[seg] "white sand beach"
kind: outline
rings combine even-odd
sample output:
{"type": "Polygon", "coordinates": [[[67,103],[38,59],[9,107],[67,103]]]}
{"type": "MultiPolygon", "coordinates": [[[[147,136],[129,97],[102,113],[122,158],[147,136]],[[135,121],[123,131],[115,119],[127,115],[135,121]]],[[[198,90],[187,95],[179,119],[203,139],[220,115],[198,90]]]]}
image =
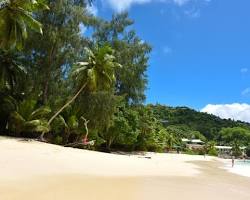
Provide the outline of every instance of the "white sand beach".
{"type": "Polygon", "coordinates": [[[18,139],[0,137],[0,200],[18,200],[22,199],[29,200],[34,199],[43,200],[58,199],[62,200],[71,199],[144,199],[168,199],[170,196],[172,200],[185,199],[195,200],[200,198],[205,199],[250,200],[250,178],[244,177],[230,173],[220,167],[224,164],[214,157],[194,156],[179,154],[161,154],[149,153],[145,156],[152,158],[148,159],[141,155],[122,155],[112,154],[69,148],[33,141],[25,141],[18,139]]]}

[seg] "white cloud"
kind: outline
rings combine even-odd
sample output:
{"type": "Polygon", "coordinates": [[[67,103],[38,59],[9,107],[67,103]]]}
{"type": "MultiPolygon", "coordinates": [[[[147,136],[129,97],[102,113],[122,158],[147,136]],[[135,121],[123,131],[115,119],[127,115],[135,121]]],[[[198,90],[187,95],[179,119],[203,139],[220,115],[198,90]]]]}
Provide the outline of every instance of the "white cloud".
{"type": "Polygon", "coordinates": [[[87,8],[86,8],[89,13],[95,16],[97,16],[98,12],[98,10],[96,6],[92,4],[90,7],[88,4],[87,8]]]}
{"type": "Polygon", "coordinates": [[[188,3],[190,0],[173,0],[174,3],[180,6],[182,6],[188,3]]]}
{"type": "Polygon", "coordinates": [[[241,71],[241,73],[247,73],[249,71],[248,68],[242,68],[241,71]]]}
{"type": "MultiPolygon", "coordinates": [[[[195,1],[193,0],[102,0],[102,3],[107,5],[117,12],[121,12],[127,10],[133,5],[143,4],[155,2],[162,3],[170,3],[174,4],[178,6],[183,6],[192,1],[195,1]]],[[[209,0],[203,0],[201,1],[210,2],[210,0],[209,0]]]]}
{"type": "Polygon", "coordinates": [[[107,2],[109,6],[113,9],[118,12],[121,12],[127,10],[134,4],[142,4],[151,2],[153,0],[102,0],[103,4],[105,2],[107,2]]]}
{"type": "Polygon", "coordinates": [[[209,104],[202,109],[201,108],[201,112],[205,112],[211,114],[213,114],[220,117],[224,119],[228,119],[231,118],[231,119],[243,121],[248,122],[250,123],[250,105],[248,104],[232,103],[234,104],[219,104],[215,105],[209,104]]]}

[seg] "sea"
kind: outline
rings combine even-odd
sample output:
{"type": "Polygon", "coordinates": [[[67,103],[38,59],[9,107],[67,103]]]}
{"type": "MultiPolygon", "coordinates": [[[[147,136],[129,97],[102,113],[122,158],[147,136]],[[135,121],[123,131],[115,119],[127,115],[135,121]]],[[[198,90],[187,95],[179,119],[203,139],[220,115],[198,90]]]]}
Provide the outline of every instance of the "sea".
{"type": "Polygon", "coordinates": [[[233,173],[244,176],[250,177],[250,160],[235,160],[235,163],[233,168],[232,166],[231,159],[229,162],[229,159],[226,163],[226,169],[233,173]]]}

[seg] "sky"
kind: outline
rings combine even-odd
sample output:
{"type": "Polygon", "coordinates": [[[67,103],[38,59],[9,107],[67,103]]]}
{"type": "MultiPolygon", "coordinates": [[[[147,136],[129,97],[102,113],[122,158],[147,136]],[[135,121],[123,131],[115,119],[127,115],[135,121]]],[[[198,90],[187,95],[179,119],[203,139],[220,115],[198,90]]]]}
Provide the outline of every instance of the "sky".
{"type": "Polygon", "coordinates": [[[133,26],[139,36],[153,47],[153,49],[150,55],[149,68],[147,73],[149,81],[146,93],[147,98],[145,103],[159,103],[171,106],[187,106],[197,110],[210,113],[215,114],[223,118],[231,118],[250,122],[250,11],[250,0],[96,0],[94,6],[89,9],[92,13],[103,18],[110,19],[113,13],[128,11],[130,17],[136,22],[133,26]]]}

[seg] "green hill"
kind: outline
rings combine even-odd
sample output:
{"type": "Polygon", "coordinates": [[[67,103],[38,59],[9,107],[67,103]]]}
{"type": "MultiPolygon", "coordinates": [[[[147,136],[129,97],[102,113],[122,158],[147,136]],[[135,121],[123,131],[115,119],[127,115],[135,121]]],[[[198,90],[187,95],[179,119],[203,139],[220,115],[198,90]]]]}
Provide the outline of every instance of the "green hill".
{"type": "Polygon", "coordinates": [[[239,127],[245,128],[250,130],[250,124],[245,122],[237,121],[230,119],[222,119],[214,115],[196,111],[187,107],[170,107],[158,104],[156,105],[147,105],[154,110],[153,112],[156,118],[163,122],[165,127],[174,126],[180,127],[183,129],[194,131],[199,131],[203,135],[209,140],[215,140],[220,141],[220,137],[219,133],[222,128],[226,128],[239,127]]]}

